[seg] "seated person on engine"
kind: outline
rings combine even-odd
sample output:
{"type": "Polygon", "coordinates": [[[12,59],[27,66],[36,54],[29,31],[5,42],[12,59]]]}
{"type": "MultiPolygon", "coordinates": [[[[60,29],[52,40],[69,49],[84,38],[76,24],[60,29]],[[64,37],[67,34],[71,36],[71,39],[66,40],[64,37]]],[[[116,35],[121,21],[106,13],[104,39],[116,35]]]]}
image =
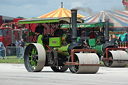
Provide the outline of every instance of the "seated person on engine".
{"type": "Polygon", "coordinates": [[[39,35],[44,33],[44,29],[46,29],[40,22],[37,27],[35,29],[35,34],[38,35],[39,35]]]}

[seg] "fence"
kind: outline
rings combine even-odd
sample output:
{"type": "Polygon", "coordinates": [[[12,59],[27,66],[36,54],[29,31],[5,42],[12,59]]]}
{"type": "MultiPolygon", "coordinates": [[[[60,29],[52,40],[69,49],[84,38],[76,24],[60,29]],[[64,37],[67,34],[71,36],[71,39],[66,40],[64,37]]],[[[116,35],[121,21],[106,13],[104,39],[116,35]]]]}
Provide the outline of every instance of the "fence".
{"type": "MultiPolygon", "coordinates": [[[[16,47],[14,46],[7,46],[6,51],[6,56],[16,56],[16,47]]],[[[21,47],[20,48],[20,56],[22,54],[21,47]]]]}

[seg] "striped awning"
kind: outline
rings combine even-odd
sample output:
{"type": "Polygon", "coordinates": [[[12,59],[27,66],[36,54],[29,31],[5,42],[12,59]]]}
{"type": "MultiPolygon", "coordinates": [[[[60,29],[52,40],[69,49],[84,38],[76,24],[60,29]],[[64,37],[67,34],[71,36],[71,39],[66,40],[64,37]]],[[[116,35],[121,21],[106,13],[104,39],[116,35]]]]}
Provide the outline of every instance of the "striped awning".
{"type": "Polygon", "coordinates": [[[86,24],[87,21],[88,23],[93,22],[104,22],[105,17],[108,17],[109,18],[111,23],[114,23],[114,27],[128,27],[128,11],[101,11],[101,12],[88,16],[84,18],[86,24]]]}
{"type": "MultiPolygon", "coordinates": [[[[63,17],[71,17],[71,11],[64,8],[60,8],[51,12],[38,17],[39,18],[53,18],[60,17],[58,18],[63,17]]],[[[78,14],[77,13],[77,17],[80,18],[86,17],[85,16],[78,14]]]]}

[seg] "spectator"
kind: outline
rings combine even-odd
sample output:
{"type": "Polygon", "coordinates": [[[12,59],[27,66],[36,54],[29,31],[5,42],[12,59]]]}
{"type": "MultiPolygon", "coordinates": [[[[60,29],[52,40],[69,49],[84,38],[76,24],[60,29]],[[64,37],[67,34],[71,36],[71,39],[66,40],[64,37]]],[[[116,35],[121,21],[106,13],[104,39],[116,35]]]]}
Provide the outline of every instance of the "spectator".
{"type": "Polygon", "coordinates": [[[85,37],[85,31],[83,31],[82,30],[81,37],[85,37]]]}
{"type": "Polygon", "coordinates": [[[16,48],[17,58],[20,58],[20,46],[21,42],[18,38],[16,41],[16,48]]]}
{"type": "Polygon", "coordinates": [[[2,42],[0,40],[0,57],[1,55],[4,60],[5,58],[5,48],[2,42]]]}
{"type": "Polygon", "coordinates": [[[20,45],[21,47],[22,57],[24,60],[24,50],[25,44],[24,39],[21,39],[21,43],[20,45]]]}
{"type": "Polygon", "coordinates": [[[77,37],[80,37],[81,35],[81,29],[79,28],[77,28],[77,37]]]}
{"type": "Polygon", "coordinates": [[[27,41],[27,31],[23,31],[22,36],[23,39],[26,43],[27,41]]]}

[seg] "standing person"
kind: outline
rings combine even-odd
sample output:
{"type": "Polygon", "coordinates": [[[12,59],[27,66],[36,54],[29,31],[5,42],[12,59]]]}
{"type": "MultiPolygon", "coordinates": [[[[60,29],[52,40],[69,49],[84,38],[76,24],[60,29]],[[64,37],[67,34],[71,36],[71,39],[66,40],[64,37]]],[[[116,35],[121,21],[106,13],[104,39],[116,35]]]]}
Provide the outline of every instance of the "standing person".
{"type": "Polygon", "coordinates": [[[4,60],[5,54],[5,48],[2,42],[0,40],[0,57],[1,55],[4,60]]]}
{"type": "Polygon", "coordinates": [[[81,35],[81,29],[79,28],[77,28],[77,36],[80,37],[81,35]]]}
{"type": "Polygon", "coordinates": [[[85,37],[85,31],[82,31],[81,33],[81,37],[85,37]]]}
{"type": "Polygon", "coordinates": [[[22,57],[24,60],[24,50],[25,44],[24,39],[21,39],[21,43],[20,45],[21,47],[22,57]]]}
{"type": "Polygon", "coordinates": [[[20,46],[21,42],[18,38],[16,41],[16,48],[17,58],[20,58],[20,46]]]}

